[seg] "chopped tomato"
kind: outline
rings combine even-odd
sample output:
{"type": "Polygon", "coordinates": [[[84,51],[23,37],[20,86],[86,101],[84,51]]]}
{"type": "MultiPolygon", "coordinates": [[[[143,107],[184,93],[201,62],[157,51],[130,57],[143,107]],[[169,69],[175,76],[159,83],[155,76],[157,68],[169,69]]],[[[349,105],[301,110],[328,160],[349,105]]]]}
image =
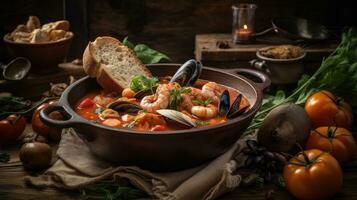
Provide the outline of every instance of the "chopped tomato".
{"type": "Polygon", "coordinates": [[[79,104],[78,108],[80,109],[87,108],[91,107],[95,105],[95,102],[90,98],[86,98],[79,104]]]}
{"type": "Polygon", "coordinates": [[[113,118],[108,118],[110,119],[107,119],[102,122],[103,124],[104,125],[114,127],[119,127],[121,125],[121,121],[117,119],[113,118]]]}
{"type": "Polygon", "coordinates": [[[153,127],[152,126],[151,131],[166,131],[167,129],[165,126],[161,125],[157,125],[153,127]]]}

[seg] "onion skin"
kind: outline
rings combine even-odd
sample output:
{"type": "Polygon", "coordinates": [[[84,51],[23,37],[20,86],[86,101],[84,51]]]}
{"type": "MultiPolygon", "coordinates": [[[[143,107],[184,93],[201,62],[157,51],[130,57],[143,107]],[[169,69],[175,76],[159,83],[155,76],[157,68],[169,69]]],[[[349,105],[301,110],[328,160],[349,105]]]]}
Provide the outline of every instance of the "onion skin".
{"type": "Polygon", "coordinates": [[[294,153],[298,151],[298,144],[303,147],[305,145],[311,130],[311,123],[305,109],[295,104],[285,104],[275,108],[267,115],[258,131],[258,142],[264,146],[270,151],[279,152],[294,153]]]}

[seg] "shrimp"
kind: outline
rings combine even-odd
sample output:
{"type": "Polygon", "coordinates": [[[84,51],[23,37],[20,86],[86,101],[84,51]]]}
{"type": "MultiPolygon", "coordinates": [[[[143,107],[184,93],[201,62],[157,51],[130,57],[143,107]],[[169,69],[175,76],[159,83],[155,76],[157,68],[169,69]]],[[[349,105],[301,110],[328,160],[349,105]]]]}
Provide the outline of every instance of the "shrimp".
{"type": "Polygon", "coordinates": [[[217,83],[213,82],[209,82],[205,84],[204,84],[202,88],[202,93],[201,93],[204,97],[208,98],[212,99],[211,100],[214,104],[218,104],[219,100],[219,96],[221,92],[221,88],[220,87],[217,83]]]}
{"type": "Polygon", "coordinates": [[[168,84],[160,84],[156,91],[156,94],[152,95],[146,96],[141,100],[140,105],[141,107],[149,112],[156,112],[156,110],[165,108],[169,105],[170,95],[169,88],[168,84]]]}
{"type": "Polygon", "coordinates": [[[93,101],[98,105],[102,107],[104,107],[110,103],[114,101],[114,99],[113,98],[101,95],[98,95],[94,97],[93,101]]]}
{"type": "Polygon", "coordinates": [[[198,89],[199,88],[190,87],[191,91],[189,94],[192,100],[195,99],[200,100],[204,100],[206,99],[202,93],[202,90],[198,89]]]}
{"type": "Polygon", "coordinates": [[[185,110],[187,111],[191,111],[192,107],[194,106],[192,100],[190,96],[190,94],[182,94],[180,95],[184,98],[183,99],[179,106],[179,110],[181,111],[185,110]]]}
{"type": "Polygon", "coordinates": [[[196,116],[202,119],[208,119],[213,118],[218,114],[218,110],[217,107],[212,104],[207,105],[209,106],[193,106],[191,109],[191,113],[196,116]]]}

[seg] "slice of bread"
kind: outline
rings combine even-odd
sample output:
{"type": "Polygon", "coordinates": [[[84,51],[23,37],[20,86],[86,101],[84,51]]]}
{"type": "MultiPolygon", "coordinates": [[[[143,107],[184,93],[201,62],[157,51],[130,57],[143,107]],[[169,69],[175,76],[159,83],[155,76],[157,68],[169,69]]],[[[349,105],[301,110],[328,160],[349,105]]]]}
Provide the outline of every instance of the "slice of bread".
{"type": "Polygon", "coordinates": [[[83,67],[85,72],[91,77],[96,77],[97,81],[105,90],[110,91],[121,92],[125,88],[129,88],[132,78],[138,75],[143,75],[148,77],[152,77],[151,73],[145,66],[136,56],[133,51],[123,44],[118,40],[112,37],[104,36],[106,37],[97,37],[95,41],[88,44],[84,52],[83,57],[83,67]]]}

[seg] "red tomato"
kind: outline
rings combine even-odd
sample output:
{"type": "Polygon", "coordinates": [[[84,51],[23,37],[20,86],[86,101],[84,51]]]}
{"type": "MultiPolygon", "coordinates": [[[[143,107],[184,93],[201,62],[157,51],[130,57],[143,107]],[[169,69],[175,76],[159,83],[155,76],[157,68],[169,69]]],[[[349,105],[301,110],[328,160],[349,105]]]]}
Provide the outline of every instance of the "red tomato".
{"type": "Polygon", "coordinates": [[[308,98],[305,105],[305,109],[314,127],[327,126],[334,126],[348,128],[352,125],[353,120],[353,116],[351,107],[345,102],[343,100],[336,97],[331,93],[327,91],[321,91],[314,94],[308,98]]]}
{"type": "Polygon", "coordinates": [[[165,126],[161,125],[157,125],[153,127],[152,126],[151,131],[166,131],[167,129],[165,126]]]}
{"type": "Polygon", "coordinates": [[[283,175],[284,179],[287,190],[300,200],[312,200],[329,199],[341,190],[343,181],[342,171],[340,166],[337,160],[332,156],[328,153],[316,149],[306,150],[308,151],[301,152],[291,159],[288,164],[284,166],[283,175]]]}
{"type": "Polygon", "coordinates": [[[15,115],[9,115],[8,117],[2,120],[0,120],[0,144],[5,145],[14,143],[24,130],[26,126],[26,120],[24,117],[15,115]]]}
{"type": "Polygon", "coordinates": [[[87,98],[85,99],[79,104],[78,108],[81,109],[85,108],[89,108],[95,105],[95,103],[91,98],[87,98]]]}
{"type": "Polygon", "coordinates": [[[319,149],[323,151],[330,152],[340,163],[344,163],[350,161],[351,161],[355,158],[357,151],[357,146],[355,141],[350,131],[344,128],[330,127],[319,127],[311,132],[306,147],[308,149],[319,149]]]}
{"type": "MultiPolygon", "coordinates": [[[[39,134],[48,139],[49,134],[51,133],[58,134],[57,132],[61,131],[60,130],[48,127],[41,121],[40,116],[40,111],[48,107],[48,105],[55,103],[57,101],[49,101],[51,102],[41,104],[40,106],[36,108],[37,109],[33,112],[32,119],[32,127],[33,131],[39,134]]],[[[60,120],[64,118],[63,117],[59,112],[55,111],[49,114],[49,115],[51,118],[60,120]]]]}

